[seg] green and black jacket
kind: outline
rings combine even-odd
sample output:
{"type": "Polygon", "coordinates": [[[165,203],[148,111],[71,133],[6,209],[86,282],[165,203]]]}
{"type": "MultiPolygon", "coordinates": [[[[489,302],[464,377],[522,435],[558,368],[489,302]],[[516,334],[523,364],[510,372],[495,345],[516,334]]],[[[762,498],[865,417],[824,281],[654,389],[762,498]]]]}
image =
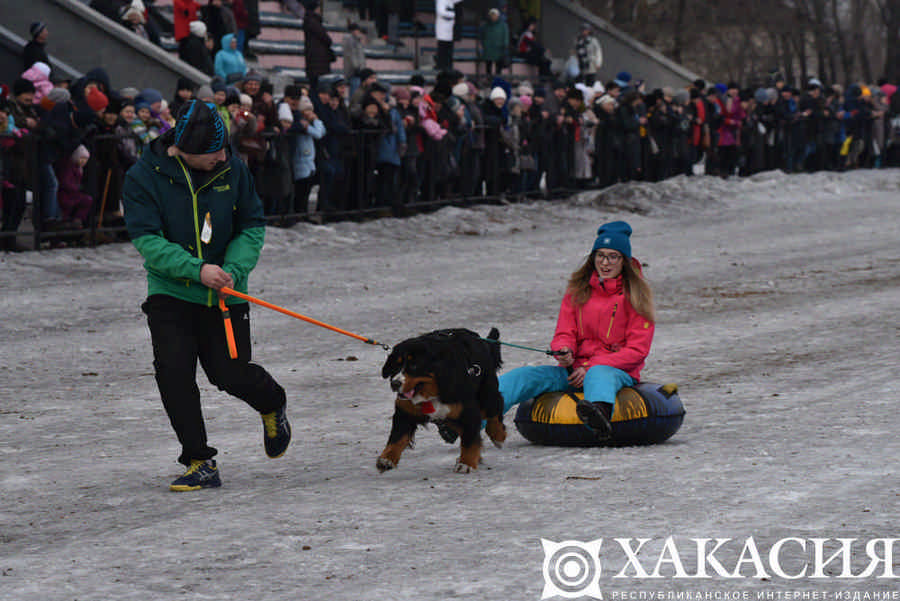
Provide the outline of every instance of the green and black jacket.
{"type": "MultiPolygon", "coordinates": [[[[208,174],[192,171],[180,158],[168,156],[165,135],[150,145],[139,160],[126,174],[123,192],[125,218],[131,240],[145,260],[144,266],[148,274],[148,295],[163,294],[211,307],[218,303],[217,293],[200,283],[200,269],[206,263],[219,265],[233,277],[235,290],[246,293],[249,273],[255,267],[264,242],[265,224],[261,202],[256,192],[247,166],[238,158],[231,155],[225,163],[208,174]],[[211,235],[203,237],[203,230],[208,217],[211,235]]],[[[228,304],[246,302],[229,296],[228,304]]]]}

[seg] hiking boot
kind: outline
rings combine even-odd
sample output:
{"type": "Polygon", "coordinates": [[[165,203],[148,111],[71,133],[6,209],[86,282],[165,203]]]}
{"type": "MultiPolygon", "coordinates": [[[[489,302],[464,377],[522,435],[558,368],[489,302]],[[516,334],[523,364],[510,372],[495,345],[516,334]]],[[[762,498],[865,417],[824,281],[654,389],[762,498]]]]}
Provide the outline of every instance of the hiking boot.
{"type": "Polygon", "coordinates": [[[282,456],[286,451],[291,439],[291,432],[290,425],[286,416],[286,405],[284,405],[276,411],[269,413],[261,414],[262,419],[264,426],[264,442],[266,453],[270,458],[276,458],[282,456]]]}
{"type": "Polygon", "coordinates": [[[576,402],[576,413],[587,428],[593,432],[598,441],[603,441],[611,439],[612,435],[612,429],[609,417],[606,412],[611,412],[611,406],[607,403],[595,403],[579,398],[576,402]]]}
{"type": "Polygon", "coordinates": [[[170,491],[181,492],[198,490],[204,488],[213,488],[222,486],[215,460],[209,459],[207,460],[191,460],[191,464],[185,473],[170,484],[170,491]]]}

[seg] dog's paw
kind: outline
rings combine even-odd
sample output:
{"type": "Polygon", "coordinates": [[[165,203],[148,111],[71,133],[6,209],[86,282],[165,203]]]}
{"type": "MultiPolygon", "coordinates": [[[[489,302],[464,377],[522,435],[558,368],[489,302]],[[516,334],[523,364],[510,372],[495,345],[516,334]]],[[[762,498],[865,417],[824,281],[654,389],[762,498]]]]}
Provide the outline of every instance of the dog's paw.
{"type": "Polygon", "coordinates": [[[501,425],[499,430],[491,432],[487,432],[492,443],[496,448],[501,449],[507,437],[507,432],[505,428],[501,425]]]}
{"type": "Polygon", "coordinates": [[[376,462],[376,466],[380,474],[381,473],[396,468],[397,464],[393,461],[384,457],[379,457],[376,462]]]}
{"type": "Polygon", "coordinates": [[[488,436],[496,448],[501,448],[507,437],[507,431],[504,425],[498,419],[492,419],[487,422],[485,430],[488,436]]]}
{"type": "Polygon", "coordinates": [[[457,461],[454,470],[455,473],[469,473],[473,472],[477,470],[477,468],[469,465],[461,461],[457,461]]]}

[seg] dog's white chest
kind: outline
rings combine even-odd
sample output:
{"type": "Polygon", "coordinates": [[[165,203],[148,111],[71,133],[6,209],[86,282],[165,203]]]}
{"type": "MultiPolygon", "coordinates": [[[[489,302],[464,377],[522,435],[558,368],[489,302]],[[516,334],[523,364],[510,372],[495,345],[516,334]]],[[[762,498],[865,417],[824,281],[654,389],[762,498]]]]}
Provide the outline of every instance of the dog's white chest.
{"type": "Polygon", "coordinates": [[[432,421],[441,421],[447,418],[451,411],[451,407],[438,401],[426,401],[427,404],[423,404],[422,408],[422,413],[428,417],[432,421]],[[430,408],[434,408],[431,413],[426,410],[430,408]]]}
{"type": "Polygon", "coordinates": [[[420,413],[431,421],[441,421],[446,419],[451,412],[451,408],[449,405],[442,403],[436,398],[427,398],[417,393],[411,400],[414,406],[418,409],[420,413]]]}

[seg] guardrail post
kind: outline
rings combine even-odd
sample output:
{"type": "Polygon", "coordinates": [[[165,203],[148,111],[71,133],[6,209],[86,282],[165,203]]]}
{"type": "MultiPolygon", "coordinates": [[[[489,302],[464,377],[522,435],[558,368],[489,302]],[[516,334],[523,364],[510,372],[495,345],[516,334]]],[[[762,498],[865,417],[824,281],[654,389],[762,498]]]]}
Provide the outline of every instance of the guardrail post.
{"type": "Polygon", "coordinates": [[[30,164],[31,183],[32,193],[32,211],[33,241],[35,250],[40,250],[43,218],[42,204],[44,200],[41,184],[41,177],[39,171],[40,166],[39,161],[39,151],[40,145],[36,136],[32,134],[26,153],[27,160],[30,164]]]}

